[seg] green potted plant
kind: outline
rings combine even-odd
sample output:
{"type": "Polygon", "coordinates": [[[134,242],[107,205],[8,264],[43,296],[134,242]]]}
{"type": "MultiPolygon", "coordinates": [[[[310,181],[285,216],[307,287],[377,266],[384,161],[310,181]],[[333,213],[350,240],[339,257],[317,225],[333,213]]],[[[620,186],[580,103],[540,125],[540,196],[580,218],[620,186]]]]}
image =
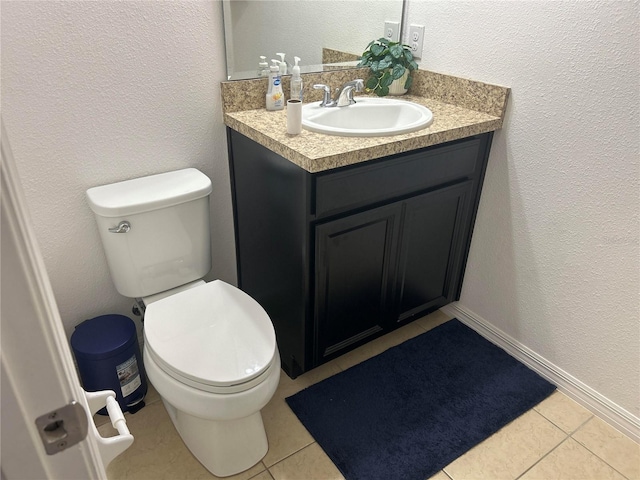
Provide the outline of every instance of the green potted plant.
{"type": "Polygon", "coordinates": [[[412,84],[412,76],[410,72],[417,69],[418,65],[414,60],[409,46],[397,42],[393,42],[385,38],[380,38],[369,43],[364,52],[358,65],[369,67],[371,75],[364,84],[366,88],[380,96],[405,94],[412,84]]]}

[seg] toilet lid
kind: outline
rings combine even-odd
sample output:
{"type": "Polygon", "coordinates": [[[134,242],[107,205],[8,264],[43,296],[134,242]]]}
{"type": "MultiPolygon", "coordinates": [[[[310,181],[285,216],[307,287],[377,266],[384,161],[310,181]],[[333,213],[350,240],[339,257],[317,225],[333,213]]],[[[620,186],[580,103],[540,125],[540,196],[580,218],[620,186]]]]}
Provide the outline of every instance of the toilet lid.
{"type": "Polygon", "coordinates": [[[276,350],[275,332],[269,316],[257,302],[244,292],[220,280],[216,280],[156,301],[147,306],[145,313],[145,346],[152,351],[157,362],[168,374],[185,378],[197,383],[214,386],[231,386],[247,382],[260,375],[269,367],[276,350]]]}

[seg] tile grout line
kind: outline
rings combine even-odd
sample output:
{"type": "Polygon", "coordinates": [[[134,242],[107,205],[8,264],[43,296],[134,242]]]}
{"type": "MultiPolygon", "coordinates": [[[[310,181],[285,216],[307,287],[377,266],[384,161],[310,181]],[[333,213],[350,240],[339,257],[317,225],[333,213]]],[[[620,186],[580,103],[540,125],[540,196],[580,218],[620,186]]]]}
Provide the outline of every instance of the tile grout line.
{"type": "Polygon", "coordinates": [[[286,460],[292,456],[298,453],[317,442],[314,438],[313,441],[310,443],[287,455],[276,462],[270,466],[267,466],[263,461],[263,463],[268,471],[269,470],[276,465],[277,465],[286,460]]]}
{"type": "MultiPolygon", "coordinates": [[[[311,433],[309,431],[309,434],[313,440],[312,442],[293,452],[281,459],[277,462],[267,468],[267,470],[273,479],[275,477],[270,469],[294,455],[298,453],[317,442],[311,433]]],[[[330,378],[336,375],[345,371],[336,361],[335,365],[339,371],[325,378],[323,378],[290,395],[291,396],[295,395],[301,391],[314,385],[330,378]]],[[[283,400],[286,406],[291,410],[295,417],[298,422],[302,423],[291,409],[287,403],[286,396],[283,400]]],[[[337,467],[331,458],[327,456],[337,470],[337,467]]],[[[331,362],[335,362],[334,358],[331,362]]],[[[317,445],[322,448],[319,444],[317,445]]]]}
{"type": "Polygon", "coordinates": [[[532,465],[521,474],[515,480],[522,478],[527,472],[535,467],[539,463],[554,451],[569,440],[572,440],[582,447],[605,464],[622,477],[627,480],[633,480],[628,478],[628,477],[611,465],[604,459],[588,448],[583,444],[574,438],[573,437],[573,433],[577,432],[583,425],[587,423],[590,419],[586,421],[571,434],[566,434],[566,438],[539,459],[532,465]]]}
{"type": "Polygon", "coordinates": [[[271,479],[273,480],[274,478],[273,476],[266,466],[265,465],[265,470],[262,471],[253,476],[246,480],[251,480],[256,478],[266,472],[267,472],[270,478],[271,479]]]}
{"type": "MultiPolygon", "coordinates": [[[[595,415],[592,414],[592,415],[575,429],[570,435],[572,436],[580,430],[588,423],[595,418],[595,415]]],[[[580,443],[582,442],[577,442],[580,443]]]]}
{"type": "Polygon", "coordinates": [[[549,455],[570,438],[571,438],[571,434],[567,433],[560,427],[550,420],[540,412],[535,409],[535,407],[528,411],[532,411],[539,415],[541,418],[548,422],[556,428],[563,434],[565,435],[565,438],[556,445],[536,461],[532,465],[519,475],[516,478],[516,480],[524,476],[527,472],[533,468],[545,458],[549,455]]]}
{"type": "Polygon", "coordinates": [[[592,414],[592,417],[577,428],[570,436],[572,439],[586,450],[604,463],[627,480],[631,480],[624,474],[606,460],[599,455],[582,442],[572,436],[580,430],[596,416],[592,414]]]}
{"type": "Polygon", "coordinates": [[[439,472],[441,472],[450,480],[454,480],[452,476],[447,473],[444,468],[439,472]]]}
{"type": "Polygon", "coordinates": [[[571,436],[579,430],[595,416],[592,413],[589,418],[582,423],[575,429],[573,430],[569,433],[565,432],[565,430],[551,419],[546,417],[543,413],[539,411],[534,407],[532,410],[533,410],[563,432],[570,436],[571,436]]]}
{"type": "Polygon", "coordinates": [[[548,456],[554,451],[568,440],[572,437],[571,436],[567,434],[563,431],[563,433],[565,433],[565,438],[549,451],[540,458],[533,464],[522,473],[514,479],[517,480],[523,477],[526,473],[532,469],[544,459],[548,456]]]}

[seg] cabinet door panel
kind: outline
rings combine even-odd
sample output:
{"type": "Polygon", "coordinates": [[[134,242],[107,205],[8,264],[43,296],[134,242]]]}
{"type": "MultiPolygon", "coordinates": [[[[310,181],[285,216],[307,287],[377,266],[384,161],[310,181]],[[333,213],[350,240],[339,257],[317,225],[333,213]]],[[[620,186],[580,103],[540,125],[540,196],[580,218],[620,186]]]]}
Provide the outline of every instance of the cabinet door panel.
{"type": "Polygon", "coordinates": [[[398,276],[399,307],[398,322],[402,321],[416,313],[441,306],[452,301],[455,293],[455,283],[458,273],[462,251],[461,235],[468,222],[470,193],[473,182],[468,181],[460,184],[415,197],[405,202],[405,206],[398,276]]]}
{"type": "Polygon", "coordinates": [[[392,273],[395,269],[395,256],[401,207],[398,203],[349,216],[316,227],[317,254],[316,259],[316,364],[321,363],[336,352],[346,349],[383,330],[390,319],[389,303],[392,297],[392,273]]]}

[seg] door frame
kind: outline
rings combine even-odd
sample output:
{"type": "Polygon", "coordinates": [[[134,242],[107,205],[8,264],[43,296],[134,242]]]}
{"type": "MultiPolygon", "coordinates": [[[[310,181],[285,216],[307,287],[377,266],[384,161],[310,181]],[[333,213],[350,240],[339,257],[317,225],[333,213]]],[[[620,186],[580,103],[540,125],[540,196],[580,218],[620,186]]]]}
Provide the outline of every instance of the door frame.
{"type": "Polygon", "coordinates": [[[42,415],[59,409],[75,400],[85,409],[85,413],[90,411],[87,401],[78,379],[73,360],[49,279],[31,224],[24,196],[4,125],[0,119],[1,137],[1,277],[2,285],[0,306],[1,312],[0,362],[1,366],[2,479],[25,478],[64,478],[107,479],[96,439],[91,434],[80,442],[54,455],[47,455],[34,420],[42,415]]]}

